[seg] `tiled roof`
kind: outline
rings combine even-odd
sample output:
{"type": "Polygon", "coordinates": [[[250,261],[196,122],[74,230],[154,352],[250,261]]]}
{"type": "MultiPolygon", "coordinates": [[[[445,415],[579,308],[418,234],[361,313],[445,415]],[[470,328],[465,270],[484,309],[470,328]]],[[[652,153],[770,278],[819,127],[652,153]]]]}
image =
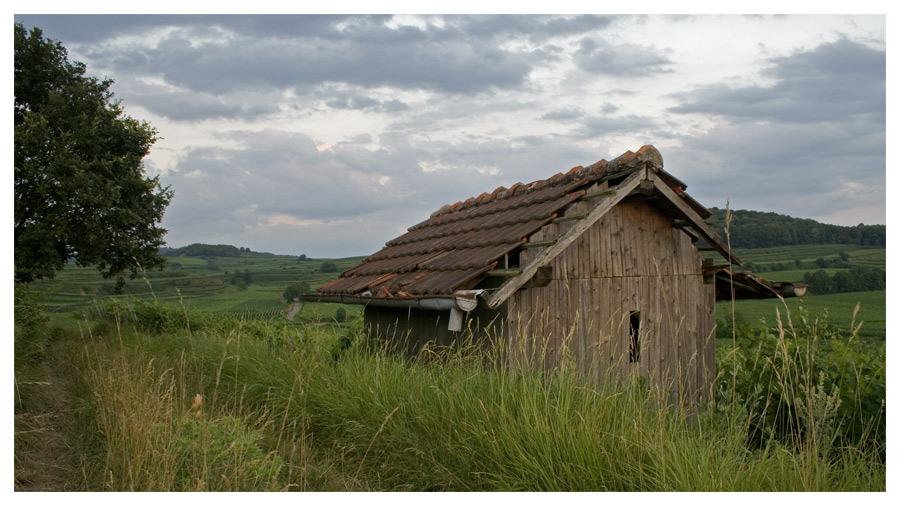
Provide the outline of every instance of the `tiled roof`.
{"type": "Polygon", "coordinates": [[[444,206],[432,214],[430,218],[408,229],[407,233],[386,243],[385,248],[367,258],[359,265],[342,273],[339,278],[321,286],[316,290],[323,295],[362,295],[380,297],[407,297],[445,295],[472,288],[509,253],[521,246],[527,238],[556,217],[561,210],[585,194],[583,188],[597,181],[637,170],[630,162],[639,157],[661,170],[662,160],[653,146],[644,146],[635,153],[629,151],[610,162],[602,160],[588,167],[575,167],[565,174],[560,173],[548,179],[526,184],[517,183],[509,188],[501,187],[462,202],[444,206]]]}

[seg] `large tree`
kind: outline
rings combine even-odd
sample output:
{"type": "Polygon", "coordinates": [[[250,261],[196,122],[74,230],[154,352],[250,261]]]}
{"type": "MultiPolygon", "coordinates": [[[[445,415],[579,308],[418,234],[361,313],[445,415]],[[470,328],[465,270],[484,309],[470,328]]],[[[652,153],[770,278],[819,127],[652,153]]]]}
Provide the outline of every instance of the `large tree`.
{"type": "Polygon", "coordinates": [[[15,98],[14,125],[15,253],[15,279],[25,282],[54,275],[71,258],[81,265],[96,265],[105,277],[118,276],[128,270],[133,278],[138,270],[161,266],[164,261],[158,254],[166,230],[158,226],[173,194],[168,187],[161,188],[158,177],[146,178],[142,160],[158,138],[156,130],[149,124],[127,116],[110,90],[112,79],[99,80],[85,75],[85,64],[68,61],[66,49],[57,41],[43,38],[41,30],[35,27],[29,33],[18,22],[15,26],[14,86],[15,98]]]}

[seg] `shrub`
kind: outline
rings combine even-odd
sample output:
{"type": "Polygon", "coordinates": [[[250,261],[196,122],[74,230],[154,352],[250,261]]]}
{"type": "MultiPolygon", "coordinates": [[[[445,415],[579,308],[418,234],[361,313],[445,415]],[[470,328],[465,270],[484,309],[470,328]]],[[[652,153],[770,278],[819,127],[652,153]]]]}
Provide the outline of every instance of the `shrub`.
{"type": "Polygon", "coordinates": [[[745,327],[738,328],[735,348],[717,358],[720,374],[716,387],[718,406],[742,406],[752,421],[748,440],[756,446],[762,446],[772,438],[788,443],[812,444],[823,450],[835,444],[873,447],[883,455],[885,439],[885,346],[859,340],[857,334],[859,327],[852,330],[849,337],[829,325],[826,314],[823,319],[811,321],[802,307],[784,326],[780,321],[777,328],[767,327],[764,322],[756,330],[745,327]]]}
{"type": "Polygon", "coordinates": [[[296,282],[287,286],[282,294],[285,301],[289,303],[293,302],[294,298],[298,298],[303,295],[310,292],[310,287],[308,282],[296,282]]]}
{"type": "Polygon", "coordinates": [[[732,339],[735,327],[739,332],[751,326],[749,322],[740,312],[735,312],[732,319],[731,315],[726,315],[717,319],[716,326],[716,339],[732,339]]]}

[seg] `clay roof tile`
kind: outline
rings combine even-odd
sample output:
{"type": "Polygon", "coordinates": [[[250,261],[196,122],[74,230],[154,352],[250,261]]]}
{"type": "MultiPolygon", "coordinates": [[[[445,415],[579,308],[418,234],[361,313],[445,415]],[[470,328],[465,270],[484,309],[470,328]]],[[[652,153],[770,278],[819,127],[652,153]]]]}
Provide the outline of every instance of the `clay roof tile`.
{"type": "Polygon", "coordinates": [[[661,157],[653,146],[644,146],[635,153],[629,151],[611,162],[602,159],[587,167],[577,166],[548,178],[525,184],[518,182],[507,188],[500,186],[495,189],[453,204],[444,205],[427,220],[410,228],[408,232],[387,243],[385,248],[369,257],[358,266],[343,273],[342,277],[319,288],[319,293],[356,293],[366,289],[381,297],[447,294],[460,287],[474,287],[502,256],[518,248],[523,240],[539,230],[584,193],[584,188],[593,181],[603,177],[610,168],[620,168],[624,164],[639,162],[661,167],[661,157]]]}

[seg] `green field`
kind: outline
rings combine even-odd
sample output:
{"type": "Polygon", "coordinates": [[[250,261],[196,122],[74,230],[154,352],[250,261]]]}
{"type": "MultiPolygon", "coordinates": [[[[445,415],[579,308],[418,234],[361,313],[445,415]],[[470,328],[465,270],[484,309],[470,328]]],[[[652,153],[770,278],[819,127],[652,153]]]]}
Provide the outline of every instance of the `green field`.
{"type": "MultiPolygon", "coordinates": [[[[797,299],[787,299],[783,302],[776,300],[742,300],[735,303],[737,322],[755,326],[762,320],[771,325],[777,325],[777,310],[784,319],[788,312],[795,316],[801,307],[813,318],[826,319],[831,325],[843,330],[849,330],[856,305],[860,307],[855,323],[864,322],[859,333],[861,337],[884,339],[886,332],[886,290],[877,291],[844,293],[821,295],[810,293],[805,297],[797,299]]],[[[806,273],[823,270],[830,276],[844,269],[832,267],[820,268],[812,266],[818,259],[835,260],[845,253],[851,266],[886,268],[886,249],[841,244],[837,245],[816,245],[792,246],[736,250],[737,254],[745,264],[749,262],[754,269],[763,266],[763,272],[758,272],[759,276],[774,281],[802,283],[806,273]],[[771,266],[791,265],[790,269],[768,270],[771,266]],[[798,260],[808,267],[798,269],[793,266],[798,260]]],[[[731,303],[722,301],[717,304],[717,321],[731,318],[731,303]]]]}
{"type": "Polygon", "coordinates": [[[842,268],[830,267],[820,267],[816,265],[817,260],[838,261],[844,253],[850,266],[881,268],[886,268],[886,248],[866,247],[841,244],[839,245],[813,245],[791,246],[736,250],[736,254],[744,263],[743,268],[755,271],[767,279],[789,282],[802,282],[805,273],[823,270],[831,276],[842,268]],[[801,267],[796,266],[797,261],[801,263],[801,267]]]}
{"type": "MultiPolygon", "coordinates": [[[[793,319],[803,310],[813,319],[818,319],[843,331],[848,335],[853,322],[855,308],[859,303],[859,310],[855,319],[855,325],[863,324],[859,332],[860,337],[880,339],[885,339],[886,331],[886,291],[873,291],[823,295],[812,294],[802,298],[792,298],[782,301],[773,299],[745,300],[737,301],[734,307],[738,323],[754,326],[764,320],[768,326],[776,326],[779,313],[784,325],[788,325],[788,315],[793,319]]],[[[730,318],[732,307],[729,301],[717,302],[717,320],[721,321],[730,318]]]]}
{"type": "MultiPolygon", "coordinates": [[[[336,277],[336,272],[321,272],[324,262],[333,262],[339,272],[354,266],[360,261],[359,257],[336,259],[301,259],[294,257],[242,251],[239,257],[217,257],[208,259],[180,256],[167,258],[166,270],[143,273],[134,279],[129,279],[121,293],[117,292],[115,279],[105,279],[93,268],[68,265],[53,279],[32,283],[33,290],[44,294],[44,303],[51,313],[79,313],[107,299],[124,297],[159,301],[182,306],[187,309],[226,313],[249,318],[279,317],[288,313],[292,305],[283,301],[282,294],[288,284],[298,282],[307,283],[311,289],[336,277]],[[252,279],[249,284],[239,286],[229,283],[234,272],[241,274],[248,270],[252,279]]],[[[338,306],[333,304],[304,304],[295,321],[302,322],[333,319],[338,306]]],[[[348,315],[359,314],[359,308],[344,305],[348,315]]]]}
{"type": "Polygon", "coordinates": [[[751,261],[755,263],[776,263],[798,259],[802,261],[814,261],[818,258],[837,258],[842,253],[846,253],[851,257],[851,261],[878,260],[880,257],[880,265],[884,266],[886,248],[864,247],[842,244],[834,245],[805,245],[747,249],[739,249],[735,251],[743,261],[751,261]]]}

